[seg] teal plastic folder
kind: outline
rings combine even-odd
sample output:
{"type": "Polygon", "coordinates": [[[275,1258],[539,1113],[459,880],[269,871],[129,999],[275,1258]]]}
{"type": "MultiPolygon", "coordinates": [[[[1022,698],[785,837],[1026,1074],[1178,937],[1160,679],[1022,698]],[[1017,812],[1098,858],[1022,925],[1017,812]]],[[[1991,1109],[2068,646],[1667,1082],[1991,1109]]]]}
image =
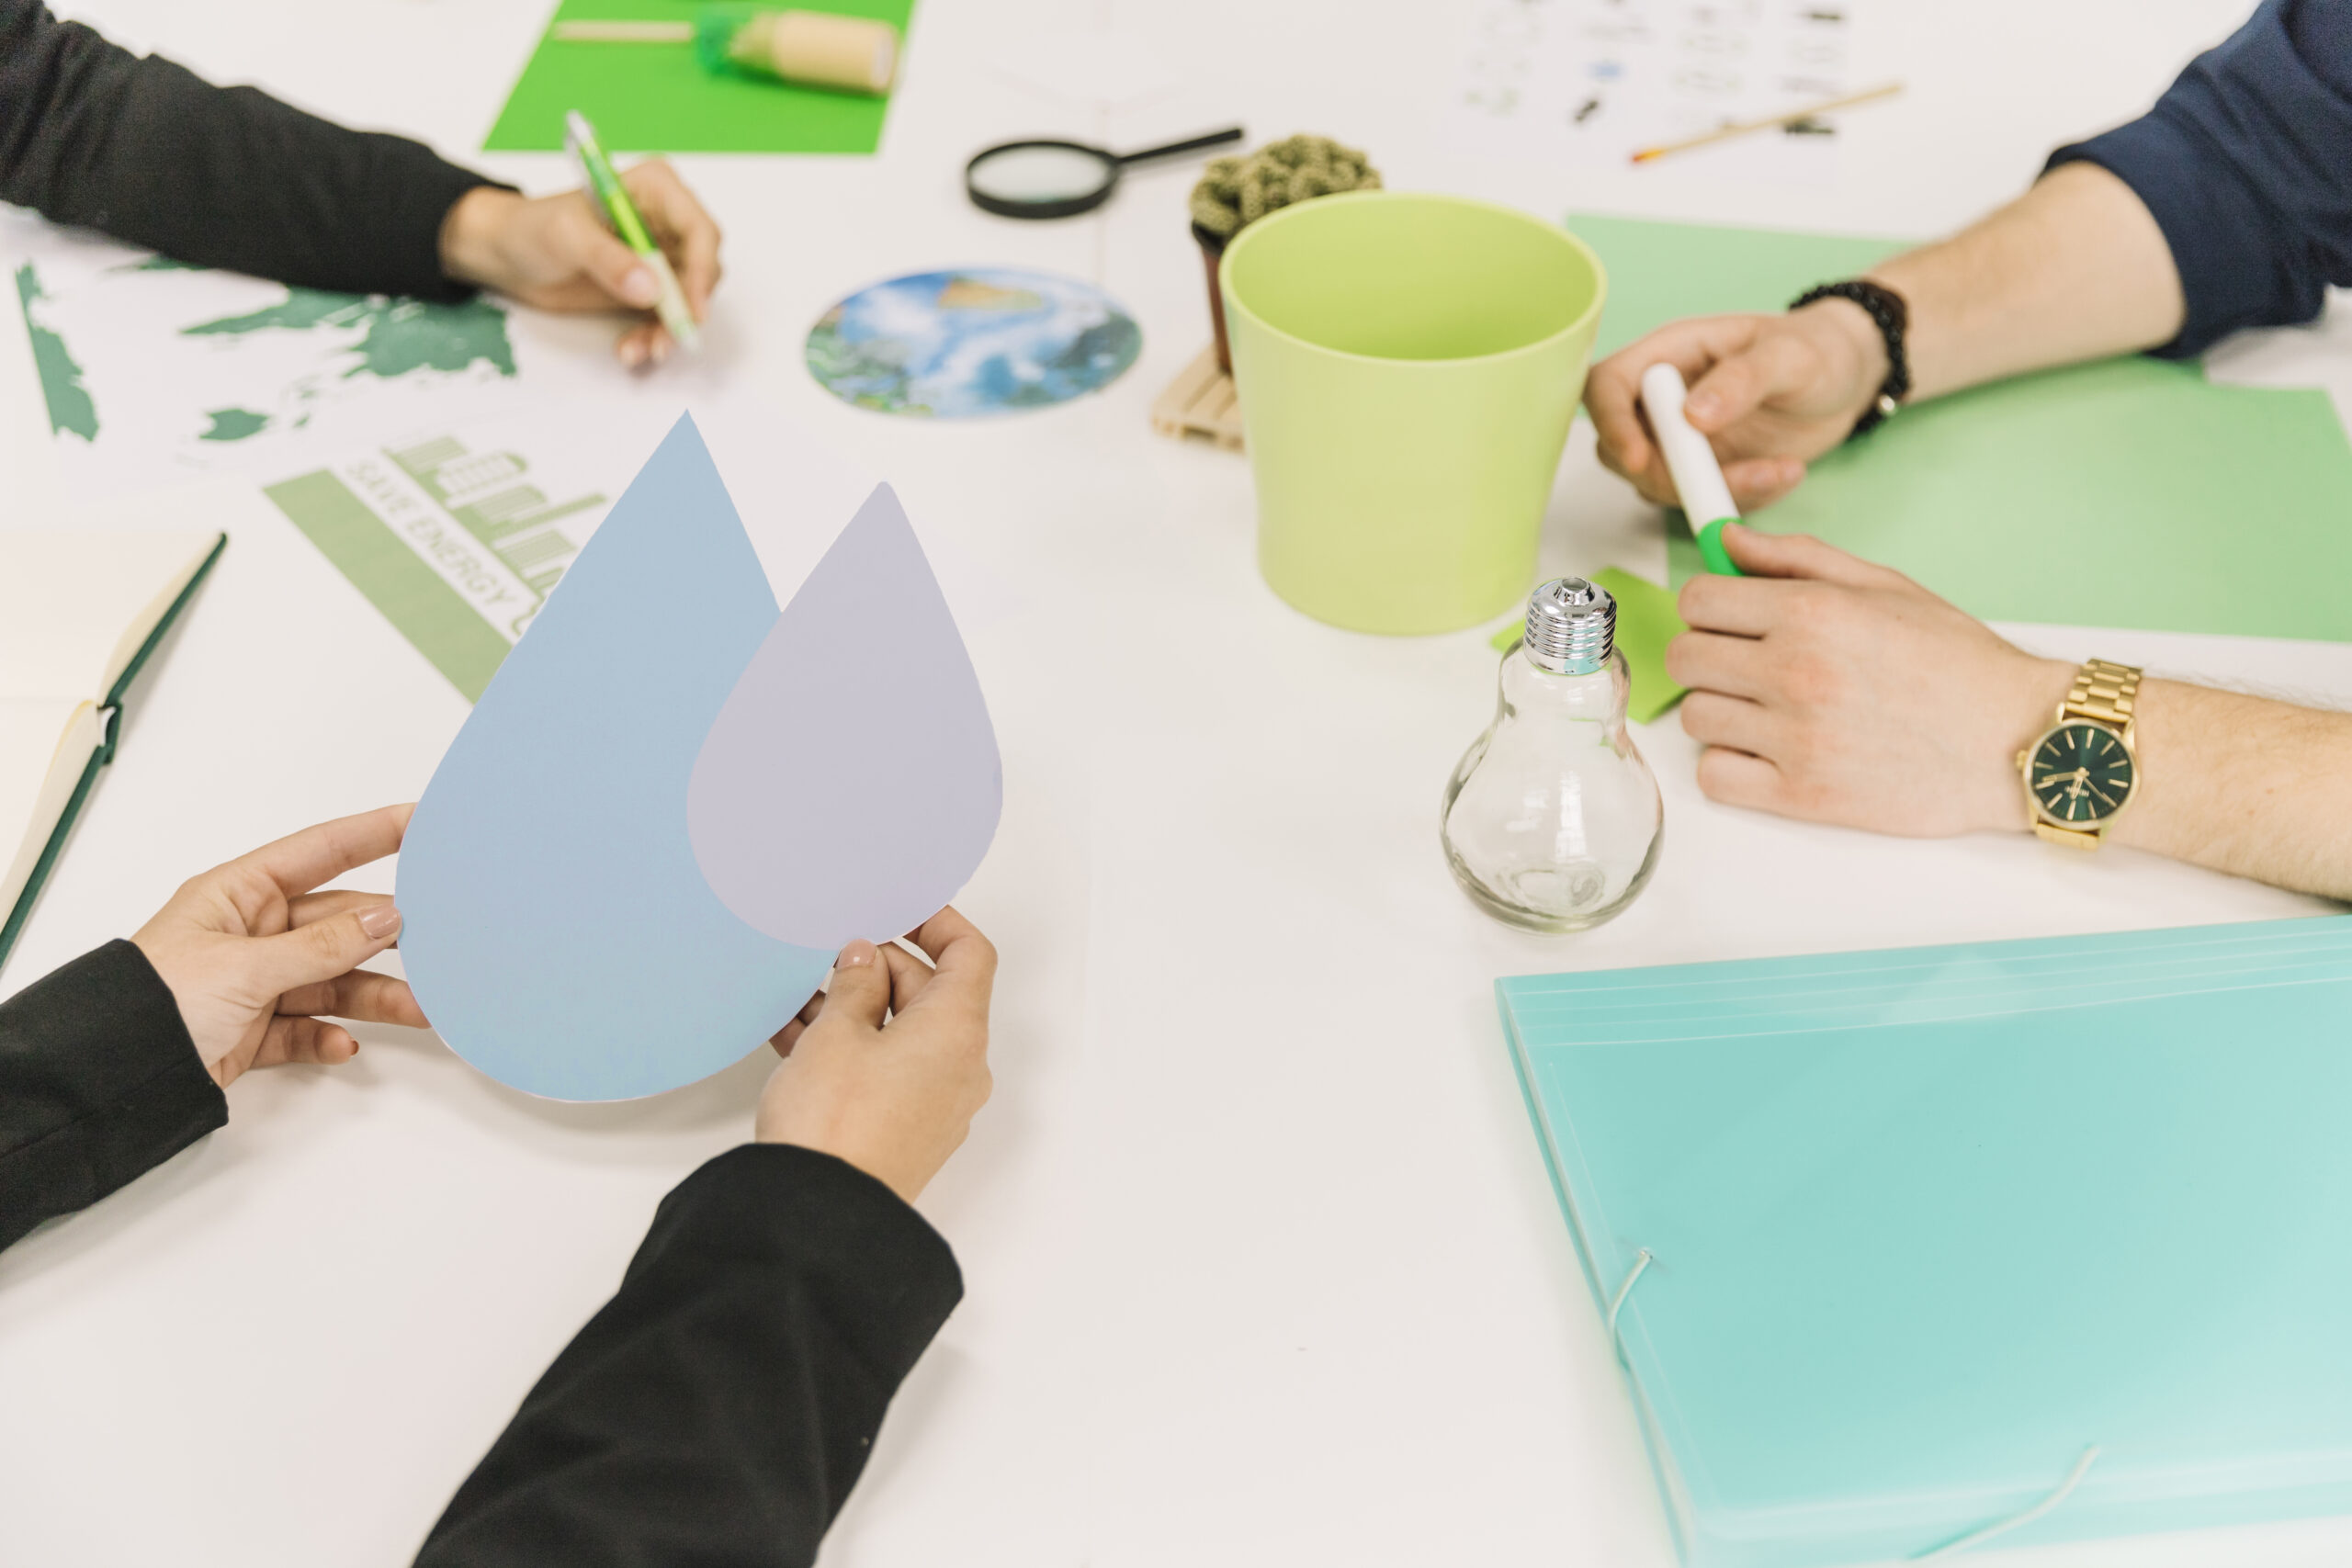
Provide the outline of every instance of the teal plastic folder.
{"type": "Polygon", "coordinates": [[[1600,1312],[1609,1316],[1680,1552],[1690,1568],[1794,1568],[1917,1558],[1999,1534],[2003,1546],[2352,1511],[2352,917],[1506,979],[1498,993],[1523,1090],[1600,1312]]]}

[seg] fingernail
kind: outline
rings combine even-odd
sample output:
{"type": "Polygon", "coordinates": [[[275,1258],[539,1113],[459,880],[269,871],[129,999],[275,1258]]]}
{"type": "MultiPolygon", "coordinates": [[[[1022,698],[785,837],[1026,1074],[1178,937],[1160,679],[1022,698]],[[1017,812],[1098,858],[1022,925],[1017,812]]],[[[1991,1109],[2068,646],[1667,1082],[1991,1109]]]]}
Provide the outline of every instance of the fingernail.
{"type": "Polygon", "coordinates": [[[660,296],[660,287],[650,268],[639,266],[628,275],[623,280],[621,289],[622,298],[628,303],[643,308],[650,308],[658,302],[660,296]]]}
{"type": "Polygon", "coordinates": [[[402,925],[402,916],[394,905],[388,903],[363,909],[358,916],[358,922],[362,930],[370,939],[380,940],[397,933],[402,925]]]}
{"type": "Polygon", "coordinates": [[[845,969],[867,966],[875,963],[878,952],[873,943],[863,939],[858,939],[846,945],[841,952],[835,968],[845,969]]]}
{"type": "Polygon", "coordinates": [[[672,341],[667,336],[655,338],[651,344],[651,355],[656,364],[664,363],[670,355],[673,345],[672,341]]]}
{"type": "Polygon", "coordinates": [[[1685,413],[1690,419],[1698,420],[1711,418],[1716,413],[1719,405],[1716,398],[1712,393],[1699,393],[1691,396],[1685,403],[1685,413]]]}
{"type": "Polygon", "coordinates": [[[621,344],[620,357],[625,366],[634,367],[642,364],[647,356],[647,346],[642,340],[631,339],[621,344]]]}

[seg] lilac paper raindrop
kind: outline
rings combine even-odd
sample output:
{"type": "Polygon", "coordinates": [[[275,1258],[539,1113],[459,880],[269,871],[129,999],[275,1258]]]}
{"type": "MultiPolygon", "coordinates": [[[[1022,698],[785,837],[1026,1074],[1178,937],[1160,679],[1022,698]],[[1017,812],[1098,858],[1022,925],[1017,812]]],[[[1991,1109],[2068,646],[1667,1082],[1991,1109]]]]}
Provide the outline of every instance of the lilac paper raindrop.
{"type": "Polygon", "coordinates": [[[784,610],[727,698],[695,761],[687,793],[687,826],[696,863],[718,899],[748,926],[780,942],[831,950],[857,936],[879,942],[912,930],[953,897],[984,857],[1002,808],[1001,766],[985,701],[949,609],[894,491],[879,484],[784,610]]]}

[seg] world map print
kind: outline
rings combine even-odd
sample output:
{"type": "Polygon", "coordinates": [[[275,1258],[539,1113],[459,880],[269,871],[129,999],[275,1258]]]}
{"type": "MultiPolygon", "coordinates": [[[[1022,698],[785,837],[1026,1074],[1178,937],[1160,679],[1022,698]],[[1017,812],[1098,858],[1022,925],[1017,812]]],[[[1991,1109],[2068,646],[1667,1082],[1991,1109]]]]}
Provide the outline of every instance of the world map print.
{"type": "Polygon", "coordinates": [[[97,238],[11,219],[0,231],[52,431],[76,489],[105,491],[136,488],[222,467],[266,468],[295,433],[401,424],[429,413],[445,418],[470,394],[513,381],[518,370],[506,310],[483,297],[450,304],[289,287],[147,255],[97,238]]]}

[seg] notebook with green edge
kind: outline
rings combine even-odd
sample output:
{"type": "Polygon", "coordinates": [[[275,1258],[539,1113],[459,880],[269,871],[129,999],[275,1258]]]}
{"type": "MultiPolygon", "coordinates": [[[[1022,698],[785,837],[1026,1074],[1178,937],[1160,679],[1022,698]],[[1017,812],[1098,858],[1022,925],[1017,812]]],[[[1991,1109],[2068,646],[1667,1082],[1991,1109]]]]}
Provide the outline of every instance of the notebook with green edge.
{"type": "Polygon", "coordinates": [[[1596,1304],[1613,1334],[1679,1547],[1690,1568],[1799,1568],[1920,1558],[1997,1538],[2006,1546],[2352,1511],[2352,916],[2218,927],[1502,979],[1498,995],[1521,1083],[1596,1304]]]}
{"type": "Polygon", "coordinates": [[[143,533],[89,531],[0,532],[0,966],[5,964],[98,778],[115,753],[123,698],[227,546],[227,535],[215,531],[143,533]]]}

